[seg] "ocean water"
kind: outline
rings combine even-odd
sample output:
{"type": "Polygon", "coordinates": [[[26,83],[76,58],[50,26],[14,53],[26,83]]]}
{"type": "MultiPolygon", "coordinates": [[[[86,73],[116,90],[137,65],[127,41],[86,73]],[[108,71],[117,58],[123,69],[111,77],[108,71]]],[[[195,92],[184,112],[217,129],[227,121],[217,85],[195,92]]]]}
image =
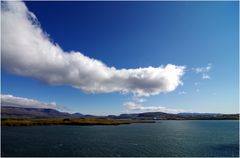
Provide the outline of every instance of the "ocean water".
{"type": "Polygon", "coordinates": [[[195,156],[214,156],[221,157],[225,156],[230,157],[232,156],[239,157],[239,120],[215,120],[175,121],[160,121],[156,123],[139,123],[127,125],[111,126],[66,126],[62,125],[50,126],[9,127],[2,127],[1,132],[1,156],[84,156],[101,156],[106,157],[110,156],[114,157],[119,156],[132,156],[136,157],[140,156],[144,157],[165,156],[169,157],[176,156],[186,156],[190,157],[195,156]]]}

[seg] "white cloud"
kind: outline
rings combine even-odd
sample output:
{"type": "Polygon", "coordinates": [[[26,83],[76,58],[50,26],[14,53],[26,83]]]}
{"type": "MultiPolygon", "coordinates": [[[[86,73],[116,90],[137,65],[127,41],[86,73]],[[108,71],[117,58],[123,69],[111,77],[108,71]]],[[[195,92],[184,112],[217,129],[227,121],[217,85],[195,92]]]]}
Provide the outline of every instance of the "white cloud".
{"type": "Polygon", "coordinates": [[[88,57],[79,52],[74,51],[66,52],[58,45],[50,40],[48,35],[41,29],[35,15],[29,11],[25,4],[22,2],[2,2],[2,27],[1,31],[2,39],[2,49],[1,53],[2,59],[2,67],[12,73],[25,76],[29,76],[52,85],[69,85],[89,93],[108,93],[113,92],[128,93],[132,93],[137,96],[143,96],[156,95],[162,92],[169,92],[175,90],[178,86],[182,84],[181,77],[185,71],[185,67],[171,64],[164,66],[154,67],[150,66],[145,68],[127,69],[117,69],[114,67],[109,67],[99,60],[88,57]]]}
{"type": "Polygon", "coordinates": [[[211,69],[212,69],[212,64],[208,64],[206,67],[202,67],[194,68],[192,69],[197,73],[202,75],[202,79],[210,79],[211,78],[208,74],[211,69]]]}
{"type": "Polygon", "coordinates": [[[134,102],[128,102],[124,103],[124,105],[125,107],[127,112],[159,112],[172,113],[174,114],[182,112],[186,112],[185,110],[179,109],[172,109],[161,106],[144,106],[140,104],[138,104],[134,102]]]}
{"type": "Polygon", "coordinates": [[[42,108],[55,109],[59,109],[59,108],[61,109],[62,108],[55,103],[56,102],[47,103],[32,99],[25,98],[13,96],[14,95],[1,95],[1,106],[8,106],[15,107],[32,108],[42,108]]]}

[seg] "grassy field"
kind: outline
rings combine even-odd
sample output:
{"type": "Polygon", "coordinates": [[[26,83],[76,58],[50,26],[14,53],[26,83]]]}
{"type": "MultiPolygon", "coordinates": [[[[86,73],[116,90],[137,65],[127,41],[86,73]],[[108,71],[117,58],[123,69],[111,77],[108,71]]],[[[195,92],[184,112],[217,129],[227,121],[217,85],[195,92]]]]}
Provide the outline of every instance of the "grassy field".
{"type": "Polygon", "coordinates": [[[153,123],[154,121],[133,120],[117,120],[113,119],[95,118],[57,118],[39,119],[12,119],[8,118],[10,119],[1,119],[1,126],[24,126],[43,125],[117,125],[135,123],[153,123]]]}

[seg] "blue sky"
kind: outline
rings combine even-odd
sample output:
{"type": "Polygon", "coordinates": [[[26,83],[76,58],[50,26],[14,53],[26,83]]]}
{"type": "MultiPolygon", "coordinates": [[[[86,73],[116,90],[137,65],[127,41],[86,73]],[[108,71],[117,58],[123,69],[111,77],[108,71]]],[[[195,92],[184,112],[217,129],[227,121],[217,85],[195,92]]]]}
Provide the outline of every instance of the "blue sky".
{"type": "Polygon", "coordinates": [[[35,14],[41,26],[42,30],[48,34],[50,39],[59,45],[64,51],[68,52],[73,50],[78,51],[87,56],[101,61],[111,68],[113,66],[118,69],[126,69],[152,66],[156,67],[169,64],[186,66],[185,73],[181,77],[182,85],[179,84],[175,89],[169,92],[165,92],[155,95],[136,97],[143,98],[147,101],[141,102],[137,102],[131,93],[123,94],[116,91],[108,93],[98,93],[90,94],[66,84],[56,85],[46,83],[27,75],[22,75],[18,73],[14,73],[3,66],[1,74],[1,85],[2,94],[10,94],[14,96],[33,99],[45,102],[56,102],[56,104],[64,106],[66,111],[100,115],[111,114],[118,114],[126,112],[126,103],[132,102],[137,107],[163,107],[167,109],[183,109],[184,111],[203,112],[238,113],[238,51],[238,34],[238,2],[26,2],[27,8],[35,14]],[[203,74],[209,76],[209,79],[202,79],[203,74]],[[210,70],[204,71],[208,66],[210,66],[210,70]]]}

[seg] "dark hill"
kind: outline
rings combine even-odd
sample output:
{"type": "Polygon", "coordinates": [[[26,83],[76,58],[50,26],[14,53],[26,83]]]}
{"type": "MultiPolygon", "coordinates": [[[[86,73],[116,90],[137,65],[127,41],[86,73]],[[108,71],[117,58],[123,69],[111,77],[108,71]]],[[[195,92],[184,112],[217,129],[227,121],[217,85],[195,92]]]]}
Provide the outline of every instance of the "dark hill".
{"type": "Polygon", "coordinates": [[[56,118],[71,117],[75,117],[68,113],[58,111],[53,109],[49,109],[33,108],[24,108],[14,107],[6,106],[2,106],[1,109],[1,117],[4,118],[56,118]]]}
{"type": "Polygon", "coordinates": [[[157,120],[175,119],[177,119],[178,116],[174,114],[165,113],[163,112],[147,112],[145,113],[128,114],[122,114],[118,117],[120,118],[124,118],[125,119],[129,118],[136,119],[142,119],[157,120]]]}

